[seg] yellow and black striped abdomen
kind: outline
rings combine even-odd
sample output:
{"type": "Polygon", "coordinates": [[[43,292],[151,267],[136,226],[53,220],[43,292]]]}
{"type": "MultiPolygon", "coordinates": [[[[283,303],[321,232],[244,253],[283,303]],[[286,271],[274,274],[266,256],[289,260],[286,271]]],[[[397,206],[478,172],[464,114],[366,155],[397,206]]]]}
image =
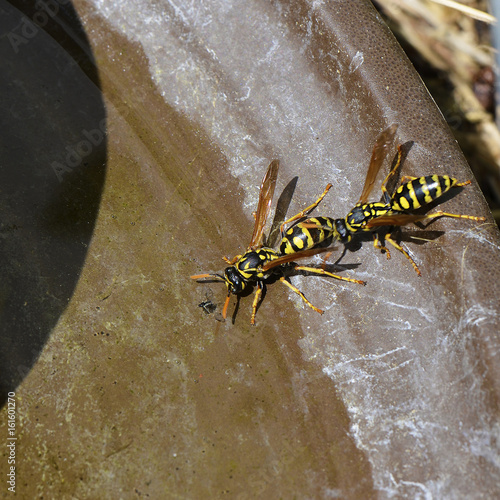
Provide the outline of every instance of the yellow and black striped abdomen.
{"type": "Polygon", "coordinates": [[[413,179],[402,185],[396,190],[391,199],[391,209],[397,211],[409,211],[418,209],[434,201],[440,197],[458,182],[457,180],[448,176],[432,175],[413,179]]]}
{"type": "Polygon", "coordinates": [[[301,251],[311,249],[318,246],[326,246],[330,244],[332,240],[334,232],[334,220],[327,217],[316,217],[309,218],[295,225],[285,232],[280,244],[279,249],[280,254],[285,255],[289,255],[301,251]]]}

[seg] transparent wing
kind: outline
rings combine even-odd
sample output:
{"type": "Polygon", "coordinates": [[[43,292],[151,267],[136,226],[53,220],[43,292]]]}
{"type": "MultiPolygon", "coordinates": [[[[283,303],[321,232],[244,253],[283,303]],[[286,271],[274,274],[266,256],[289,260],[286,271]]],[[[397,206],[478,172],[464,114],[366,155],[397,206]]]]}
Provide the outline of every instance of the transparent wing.
{"type": "Polygon", "coordinates": [[[397,124],[393,124],[383,131],[378,137],[375,143],[372,154],[364,186],[358,204],[363,204],[367,202],[374,185],[375,181],[383,162],[394,139],[398,125],[397,124]]]}
{"type": "Polygon", "coordinates": [[[371,220],[367,223],[367,228],[372,228],[386,226],[402,226],[423,220],[429,217],[425,215],[403,214],[393,214],[391,215],[387,215],[375,218],[371,220]]]}
{"type": "Polygon", "coordinates": [[[263,271],[267,271],[273,268],[286,263],[291,262],[307,257],[313,256],[324,252],[331,251],[336,247],[324,247],[322,248],[314,248],[282,256],[265,264],[262,268],[263,271]]]}
{"type": "Polygon", "coordinates": [[[252,237],[248,248],[254,249],[262,246],[264,229],[267,218],[269,214],[273,197],[278,174],[279,164],[279,160],[273,160],[270,164],[264,177],[261,185],[258,205],[255,217],[255,223],[252,237]]]}

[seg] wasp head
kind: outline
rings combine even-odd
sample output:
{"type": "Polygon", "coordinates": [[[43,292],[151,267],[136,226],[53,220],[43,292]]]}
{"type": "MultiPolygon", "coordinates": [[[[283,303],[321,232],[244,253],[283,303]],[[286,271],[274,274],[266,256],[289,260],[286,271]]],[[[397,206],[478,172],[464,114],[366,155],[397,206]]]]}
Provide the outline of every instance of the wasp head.
{"type": "Polygon", "coordinates": [[[224,274],[224,279],[226,283],[228,289],[228,293],[237,294],[242,293],[245,288],[246,284],[244,278],[236,268],[235,266],[230,266],[225,269],[224,274]]]}

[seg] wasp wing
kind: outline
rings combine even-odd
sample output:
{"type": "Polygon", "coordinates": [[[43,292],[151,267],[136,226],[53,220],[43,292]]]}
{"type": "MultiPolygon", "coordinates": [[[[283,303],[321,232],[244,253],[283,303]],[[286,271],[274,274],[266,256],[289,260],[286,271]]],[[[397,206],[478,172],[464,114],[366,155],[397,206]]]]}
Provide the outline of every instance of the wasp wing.
{"type": "Polygon", "coordinates": [[[252,237],[248,248],[254,249],[262,246],[263,242],[264,227],[269,214],[273,197],[278,174],[279,164],[279,160],[273,160],[270,164],[264,177],[261,185],[258,205],[255,217],[255,223],[252,237]]]}
{"type": "Polygon", "coordinates": [[[403,226],[412,223],[420,221],[429,217],[427,215],[405,214],[391,214],[374,218],[368,222],[366,226],[369,228],[373,228],[385,226],[403,226]]]}
{"type": "Polygon", "coordinates": [[[262,268],[264,272],[269,270],[280,265],[298,260],[303,258],[313,256],[325,252],[333,250],[336,247],[325,247],[321,248],[314,248],[293,253],[292,254],[284,255],[265,264],[262,268]]]}
{"type": "Polygon", "coordinates": [[[380,133],[375,143],[372,154],[364,186],[358,204],[365,204],[367,201],[383,162],[392,143],[398,126],[397,124],[392,124],[392,125],[380,133]]]}

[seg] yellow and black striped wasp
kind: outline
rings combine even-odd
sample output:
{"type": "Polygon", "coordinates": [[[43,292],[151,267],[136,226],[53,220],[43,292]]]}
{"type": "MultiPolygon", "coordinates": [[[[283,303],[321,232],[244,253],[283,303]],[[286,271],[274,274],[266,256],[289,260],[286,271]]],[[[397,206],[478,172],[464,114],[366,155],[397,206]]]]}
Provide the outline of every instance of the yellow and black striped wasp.
{"type": "MultiPolygon", "coordinates": [[[[394,124],[379,135],[374,146],[364,186],[359,201],[346,217],[337,219],[321,216],[305,219],[289,227],[284,234],[280,247],[280,252],[284,254],[292,253],[300,250],[304,247],[309,248],[314,240],[317,245],[322,243],[322,238],[328,241],[337,240],[343,243],[349,243],[353,236],[360,231],[369,230],[365,228],[367,222],[376,217],[387,214],[388,209],[386,203],[367,203],[368,197],[372,189],[381,166],[393,141],[398,126],[394,124]]],[[[304,216],[304,212],[287,221],[287,224],[304,216]]],[[[331,185],[328,185],[323,194],[324,195],[331,185]]]]}
{"type": "MultiPolygon", "coordinates": [[[[381,188],[383,202],[368,202],[368,198],[371,192],[384,159],[393,141],[398,125],[393,124],[379,135],[375,144],[361,196],[358,202],[345,218],[335,219],[323,217],[308,219],[298,224],[298,231],[303,233],[307,229],[315,231],[320,227],[327,233],[331,232],[334,239],[344,243],[349,243],[354,235],[363,232],[374,232],[374,246],[378,249],[385,251],[389,259],[391,254],[382,242],[387,242],[404,254],[411,263],[417,274],[421,275],[417,265],[403,247],[391,238],[391,232],[395,226],[402,226],[412,223],[443,217],[467,219],[477,221],[485,221],[484,217],[454,214],[440,211],[429,214],[419,214],[414,212],[436,201],[452,188],[467,186],[471,181],[458,182],[458,180],[446,175],[434,175],[419,177],[404,176],[401,180],[401,184],[390,196],[386,186],[390,179],[395,175],[400,166],[402,157],[402,147],[398,145],[396,163],[383,182],[381,188]]],[[[288,240],[293,242],[295,227],[291,227],[286,233],[288,240]]]]}
{"type": "Polygon", "coordinates": [[[374,243],[375,247],[386,252],[387,258],[390,258],[390,253],[382,242],[386,241],[406,256],[419,276],[422,274],[415,262],[402,246],[392,239],[391,232],[394,228],[417,222],[430,221],[437,218],[444,217],[472,220],[478,222],[485,221],[485,217],[449,213],[440,210],[429,214],[413,213],[436,201],[453,188],[459,188],[471,184],[470,180],[461,182],[447,175],[432,175],[419,177],[405,176],[401,179],[401,184],[391,196],[387,191],[386,186],[390,178],[394,175],[400,164],[402,155],[400,145],[398,149],[396,165],[390,172],[382,185],[383,198],[387,205],[387,214],[382,214],[367,221],[362,230],[375,232],[374,243]]]}
{"type": "MultiPolygon", "coordinates": [[[[264,229],[270,211],[278,174],[279,164],[277,159],[270,163],[261,185],[257,210],[255,214],[255,222],[252,237],[245,253],[241,255],[237,255],[232,259],[223,258],[228,265],[223,274],[203,274],[190,276],[194,280],[207,279],[225,282],[227,289],[227,296],[223,309],[222,316],[226,317],[231,294],[239,295],[245,292],[250,285],[257,287],[252,307],[251,324],[255,324],[256,312],[266,285],[266,281],[275,278],[295,292],[311,308],[322,315],[322,310],[316,307],[306,298],[302,292],[289,281],[288,274],[295,271],[304,271],[364,285],[363,281],[342,277],[319,268],[301,266],[292,261],[319,253],[324,249],[319,245],[324,242],[326,238],[320,237],[321,241],[313,240],[306,246],[297,251],[287,253],[275,250],[264,245],[264,229]]],[[[282,224],[282,228],[290,222],[303,217],[317,206],[332,186],[329,185],[315,203],[282,224]]],[[[286,246],[284,242],[286,235],[280,244],[280,248],[286,246]]],[[[317,231],[318,236],[322,230],[317,231]]]]}

